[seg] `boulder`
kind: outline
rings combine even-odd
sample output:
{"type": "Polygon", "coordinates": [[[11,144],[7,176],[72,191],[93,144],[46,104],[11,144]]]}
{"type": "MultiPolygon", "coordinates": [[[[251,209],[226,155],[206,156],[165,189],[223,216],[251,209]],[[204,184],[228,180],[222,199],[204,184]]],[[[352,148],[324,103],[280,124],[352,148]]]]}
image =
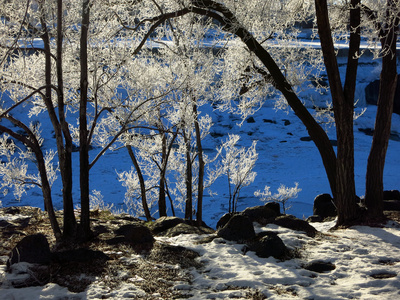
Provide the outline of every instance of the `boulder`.
{"type": "Polygon", "coordinates": [[[400,191],[398,190],[387,190],[383,192],[383,199],[386,200],[396,200],[400,201],[400,191]]]}
{"type": "Polygon", "coordinates": [[[216,227],[218,231],[219,228],[223,228],[234,215],[238,214],[240,213],[227,213],[225,214],[221,217],[217,223],[216,227]]]}
{"type": "Polygon", "coordinates": [[[116,237],[111,239],[106,242],[109,244],[116,244],[121,243],[128,244],[138,252],[144,251],[148,251],[152,249],[154,242],[154,238],[149,228],[144,225],[136,222],[131,224],[123,225],[115,231],[116,237]]]}
{"type": "Polygon", "coordinates": [[[214,230],[208,227],[200,226],[200,227],[192,225],[185,223],[181,223],[159,234],[164,236],[171,237],[177,236],[181,234],[195,234],[199,235],[206,234],[211,234],[215,232],[214,230]]]}
{"type": "Polygon", "coordinates": [[[321,273],[331,271],[335,269],[336,267],[335,265],[329,262],[320,261],[316,261],[307,264],[303,266],[303,268],[314,272],[321,273]]]}
{"type": "Polygon", "coordinates": [[[398,200],[384,200],[383,203],[383,209],[386,211],[400,211],[400,201],[398,200]]]}
{"type": "Polygon", "coordinates": [[[298,231],[302,231],[306,233],[307,235],[311,237],[315,237],[317,230],[306,221],[297,218],[291,215],[286,215],[278,217],[272,222],[272,223],[283,227],[298,231]]]}
{"type": "Polygon", "coordinates": [[[313,214],[313,215],[317,215],[321,217],[324,219],[330,217],[334,217],[338,214],[337,213],[333,198],[328,194],[320,194],[314,199],[313,214]]]}
{"type": "Polygon", "coordinates": [[[271,256],[278,259],[282,259],[286,257],[289,252],[283,242],[275,232],[267,231],[261,233],[252,241],[248,243],[248,250],[254,251],[258,257],[266,258],[271,256]]]}
{"type": "MultiPolygon", "coordinates": [[[[376,105],[377,105],[378,98],[379,94],[379,88],[380,80],[378,79],[368,84],[365,89],[365,99],[367,104],[376,105]]],[[[396,91],[395,94],[393,112],[399,114],[400,114],[400,87],[399,89],[400,81],[398,76],[396,91]]]]}
{"type": "Polygon", "coordinates": [[[161,217],[155,221],[150,225],[150,227],[154,235],[155,234],[156,235],[171,228],[172,228],[181,223],[184,223],[184,220],[180,218],[176,217],[170,217],[166,216],[168,217],[161,217]]]}
{"type": "Polygon", "coordinates": [[[46,237],[43,234],[39,233],[24,237],[22,240],[18,242],[9,255],[9,258],[7,264],[8,267],[16,263],[25,262],[33,264],[37,264],[44,265],[50,264],[51,260],[51,254],[48,242],[46,237]]]}
{"type": "Polygon", "coordinates": [[[264,205],[264,206],[269,209],[273,210],[277,215],[278,216],[282,215],[281,214],[280,209],[280,204],[277,202],[269,202],[264,205]]]}
{"type": "Polygon", "coordinates": [[[262,225],[264,225],[274,220],[279,214],[276,213],[276,211],[266,206],[256,206],[254,207],[249,207],[245,209],[242,213],[242,214],[246,216],[253,222],[257,222],[262,225]]]}
{"type": "Polygon", "coordinates": [[[252,221],[246,216],[241,214],[234,214],[230,219],[222,228],[218,229],[217,234],[218,236],[223,238],[227,240],[241,242],[246,241],[252,239],[256,236],[255,233],[252,221]]]}

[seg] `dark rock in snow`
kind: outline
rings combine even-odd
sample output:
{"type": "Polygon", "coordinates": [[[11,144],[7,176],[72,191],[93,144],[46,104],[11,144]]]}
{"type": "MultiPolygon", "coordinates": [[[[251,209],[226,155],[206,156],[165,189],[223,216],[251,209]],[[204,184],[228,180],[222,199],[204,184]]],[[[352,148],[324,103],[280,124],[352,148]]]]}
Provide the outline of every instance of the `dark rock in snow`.
{"type": "Polygon", "coordinates": [[[255,123],[255,121],[254,117],[250,117],[246,120],[247,122],[248,123],[255,123]]]}
{"type": "Polygon", "coordinates": [[[383,203],[383,209],[386,211],[400,211],[400,201],[398,200],[384,200],[383,203]]]}
{"type": "MultiPolygon", "coordinates": [[[[379,94],[379,88],[380,80],[378,79],[368,84],[365,89],[365,99],[367,104],[376,105],[377,105],[378,98],[379,94]]],[[[398,74],[398,78],[396,90],[395,94],[393,112],[399,114],[400,114],[400,81],[399,76],[398,74]]]]}
{"type": "Polygon", "coordinates": [[[245,209],[242,213],[244,215],[248,217],[249,218],[251,222],[257,222],[262,225],[268,224],[269,223],[275,219],[279,214],[276,213],[276,211],[266,206],[256,206],[254,207],[249,207],[245,209]]]}
{"type": "Polygon", "coordinates": [[[375,279],[386,279],[395,277],[398,275],[394,272],[379,272],[381,273],[376,273],[369,275],[375,279]]]}
{"type": "Polygon", "coordinates": [[[200,227],[192,225],[185,223],[181,223],[171,228],[166,231],[161,233],[163,236],[172,237],[177,236],[181,234],[199,234],[197,235],[206,234],[211,234],[215,232],[214,230],[208,227],[200,226],[200,227]]]}
{"type": "Polygon", "coordinates": [[[317,230],[306,221],[297,218],[291,215],[286,215],[278,217],[272,222],[272,223],[283,227],[298,231],[302,231],[306,233],[307,235],[311,237],[315,237],[317,230]]]}
{"type": "Polygon", "coordinates": [[[149,228],[139,223],[131,223],[133,224],[122,225],[119,229],[115,230],[116,237],[111,239],[106,242],[109,244],[114,244],[123,243],[128,244],[138,252],[145,251],[149,251],[153,246],[154,242],[154,238],[149,228]]]}
{"type": "Polygon", "coordinates": [[[263,122],[266,123],[276,124],[278,123],[274,120],[268,119],[263,119],[263,122]]]}
{"type": "Polygon", "coordinates": [[[308,222],[323,222],[324,220],[325,219],[318,215],[311,215],[313,216],[309,216],[306,220],[308,222]]]}
{"type": "Polygon", "coordinates": [[[253,241],[247,243],[249,250],[255,252],[257,256],[264,258],[270,257],[271,256],[278,259],[282,259],[286,257],[289,251],[286,247],[283,242],[275,232],[268,231],[260,233],[253,241]]]}
{"type": "Polygon", "coordinates": [[[400,202],[400,191],[398,190],[387,190],[383,192],[383,199],[386,200],[399,200],[400,202]]]}
{"type": "Polygon", "coordinates": [[[156,235],[171,228],[172,228],[181,223],[184,223],[184,220],[180,218],[176,217],[160,217],[160,218],[153,222],[150,226],[151,229],[154,235],[155,234],[156,235]]]}
{"type": "Polygon", "coordinates": [[[248,217],[241,214],[236,214],[227,222],[223,228],[221,228],[217,231],[217,235],[227,240],[241,242],[249,240],[255,237],[255,233],[252,221],[248,217]]]}
{"type": "Polygon", "coordinates": [[[223,215],[217,223],[216,228],[218,229],[224,227],[228,222],[234,215],[238,214],[240,213],[227,213],[223,215]]]}
{"type": "Polygon", "coordinates": [[[312,141],[312,138],[308,136],[306,137],[301,137],[300,140],[303,141],[312,141]]]}
{"type": "Polygon", "coordinates": [[[314,199],[313,212],[314,215],[318,215],[319,216],[323,219],[330,217],[334,217],[338,214],[337,213],[333,198],[328,194],[320,194],[314,199]]]}
{"type": "Polygon", "coordinates": [[[270,209],[274,211],[275,211],[275,213],[279,216],[281,215],[280,208],[280,204],[277,202],[269,202],[264,205],[265,207],[270,209]]]}
{"type": "Polygon", "coordinates": [[[28,263],[45,265],[51,263],[51,254],[48,242],[44,234],[38,234],[30,235],[25,237],[20,241],[17,244],[10,253],[8,263],[7,261],[7,266],[11,266],[13,264],[21,262],[26,262],[28,263]]]}
{"type": "Polygon", "coordinates": [[[303,268],[314,272],[321,273],[331,271],[335,269],[336,267],[335,265],[329,262],[320,261],[316,261],[307,264],[303,266],[303,268]]]}

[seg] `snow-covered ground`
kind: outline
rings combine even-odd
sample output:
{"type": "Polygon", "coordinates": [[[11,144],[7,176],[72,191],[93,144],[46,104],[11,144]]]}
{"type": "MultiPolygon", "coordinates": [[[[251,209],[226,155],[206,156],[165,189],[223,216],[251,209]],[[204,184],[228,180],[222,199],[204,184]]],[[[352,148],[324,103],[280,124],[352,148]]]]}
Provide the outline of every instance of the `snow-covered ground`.
{"type": "MultiPolygon", "coordinates": [[[[179,290],[190,299],[251,299],[250,295],[262,295],[270,299],[400,299],[400,232],[398,223],[390,222],[386,228],[376,228],[357,226],[349,229],[326,232],[335,222],[313,224],[319,231],[326,233],[315,238],[308,237],[303,233],[294,231],[275,225],[268,225],[264,227],[256,227],[256,231],[271,230],[277,232],[287,246],[293,249],[300,249],[301,257],[283,261],[272,258],[260,258],[250,251],[243,255],[243,245],[217,238],[207,244],[195,244],[205,236],[183,235],[172,238],[156,238],[160,241],[186,247],[197,252],[201,255],[198,259],[205,265],[199,269],[191,269],[192,282],[176,282],[173,288],[179,290]],[[310,271],[303,268],[304,264],[317,261],[329,262],[337,266],[334,270],[321,273],[310,271]]],[[[0,287],[0,298],[5,300],[14,299],[24,300],[39,299],[139,299],[147,294],[134,284],[134,280],[144,280],[137,278],[131,281],[123,280],[117,288],[110,290],[99,280],[92,283],[83,293],[71,293],[67,289],[51,283],[44,286],[15,289],[15,288],[0,287]]],[[[130,259],[137,261],[140,257],[134,253],[130,259]]],[[[0,277],[4,275],[4,267],[0,268],[0,277]]],[[[152,299],[160,299],[159,295],[152,295],[152,299]]]]}

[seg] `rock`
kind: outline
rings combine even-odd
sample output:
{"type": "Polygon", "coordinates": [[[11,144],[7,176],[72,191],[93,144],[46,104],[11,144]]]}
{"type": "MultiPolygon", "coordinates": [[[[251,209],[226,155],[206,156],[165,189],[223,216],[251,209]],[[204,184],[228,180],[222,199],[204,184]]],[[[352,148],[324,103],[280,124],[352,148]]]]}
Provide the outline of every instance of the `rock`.
{"type": "Polygon", "coordinates": [[[278,217],[272,222],[272,223],[283,227],[298,231],[302,231],[306,233],[307,235],[311,237],[315,237],[317,230],[306,221],[302,220],[290,215],[286,215],[278,217]]]}
{"type": "Polygon", "coordinates": [[[181,223],[184,223],[184,220],[180,218],[176,217],[160,217],[160,218],[153,222],[150,226],[151,229],[154,235],[155,234],[156,235],[171,228],[172,228],[181,223]]]}
{"type": "Polygon", "coordinates": [[[195,234],[199,235],[206,234],[211,234],[215,232],[213,229],[207,227],[199,226],[201,227],[191,225],[186,223],[181,223],[161,233],[163,236],[172,237],[177,236],[181,234],[195,234]]]}
{"type": "Polygon", "coordinates": [[[334,217],[338,214],[337,213],[333,198],[328,194],[320,194],[314,199],[313,214],[319,216],[323,219],[330,217],[334,217]]]}
{"type": "Polygon", "coordinates": [[[316,261],[307,264],[303,266],[303,268],[314,272],[321,273],[334,270],[336,267],[335,265],[329,262],[320,261],[316,261]]]}
{"type": "Polygon", "coordinates": [[[383,192],[383,199],[386,200],[396,200],[400,201],[400,191],[398,190],[387,190],[383,192]]]}
{"type": "Polygon", "coordinates": [[[153,246],[154,242],[154,238],[149,228],[144,225],[135,222],[131,224],[123,225],[115,231],[116,237],[111,239],[106,242],[109,244],[114,244],[123,243],[128,244],[138,252],[145,251],[149,251],[153,246]]]}
{"type": "Polygon", "coordinates": [[[269,202],[264,205],[265,207],[270,209],[274,211],[277,215],[278,216],[282,215],[281,214],[280,209],[280,204],[277,202],[269,202]]]}
{"type": "MultiPolygon", "coordinates": [[[[377,105],[378,98],[379,94],[379,88],[380,80],[375,80],[367,85],[365,89],[365,99],[367,104],[376,105],[377,105]]],[[[400,87],[399,89],[400,81],[398,76],[396,91],[395,94],[393,112],[399,114],[400,114],[400,87]]]]}
{"type": "Polygon", "coordinates": [[[248,243],[248,249],[255,252],[257,256],[264,258],[270,257],[271,256],[278,259],[282,259],[286,257],[289,251],[286,247],[283,242],[275,232],[267,231],[268,232],[263,232],[258,235],[256,239],[248,243]]]}
{"type": "Polygon", "coordinates": [[[303,141],[312,141],[312,138],[308,136],[304,137],[301,137],[300,140],[303,141]]]}
{"type": "Polygon", "coordinates": [[[248,217],[241,214],[234,214],[230,219],[222,228],[218,229],[217,234],[218,236],[223,238],[227,240],[241,242],[249,240],[255,238],[255,233],[253,225],[251,221],[248,217]]]}
{"type": "Polygon", "coordinates": [[[377,279],[385,279],[392,278],[397,276],[397,273],[393,272],[382,272],[378,273],[375,273],[370,275],[372,278],[377,279]]]}
{"type": "Polygon", "coordinates": [[[17,244],[10,253],[8,263],[7,261],[7,266],[10,266],[16,263],[22,262],[26,262],[34,264],[46,265],[51,262],[51,254],[48,242],[46,237],[43,234],[39,233],[38,234],[30,235],[25,237],[20,241],[17,244]]]}
{"type": "Polygon", "coordinates": [[[400,201],[396,200],[384,200],[383,203],[383,210],[388,211],[400,211],[400,201]]]}
{"type": "Polygon", "coordinates": [[[276,211],[266,206],[257,206],[253,207],[248,207],[241,213],[246,216],[250,219],[251,222],[257,222],[262,225],[269,223],[275,219],[279,214],[276,213],[276,211]]]}
{"type": "Polygon", "coordinates": [[[223,215],[217,223],[216,227],[218,231],[218,229],[224,227],[228,222],[234,215],[238,214],[240,213],[227,213],[223,215]]]}
{"type": "Polygon", "coordinates": [[[255,121],[254,117],[250,116],[252,117],[250,117],[246,120],[248,124],[249,123],[255,123],[255,121]]]}
{"type": "Polygon", "coordinates": [[[317,215],[312,215],[314,216],[310,216],[305,220],[308,222],[323,222],[324,220],[321,216],[317,215]]]}

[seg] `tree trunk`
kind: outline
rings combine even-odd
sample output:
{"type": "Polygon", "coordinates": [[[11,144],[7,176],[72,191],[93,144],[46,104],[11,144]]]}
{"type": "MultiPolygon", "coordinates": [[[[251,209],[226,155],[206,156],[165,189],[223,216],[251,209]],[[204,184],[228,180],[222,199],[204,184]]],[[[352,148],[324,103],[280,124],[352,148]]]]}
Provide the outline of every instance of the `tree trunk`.
{"type": "MultiPolygon", "coordinates": [[[[354,102],[351,93],[353,84],[349,85],[350,94],[346,96],[341,84],[341,80],[336,58],[331,32],[327,4],[326,0],[315,0],[318,30],[325,64],[329,80],[333,104],[335,118],[338,147],[337,148],[336,171],[336,193],[335,198],[338,214],[337,226],[350,224],[359,217],[357,209],[355,189],[354,172],[354,143],[353,122],[354,102]]],[[[355,80],[354,76],[351,80],[355,80]]]]}
{"type": "Polygon", "coordinates": [[[398,25],[399,21],[398,16],[389,17],[392,6],[396,6],[398,1],[392,0],[388,0],[387,14],[389,19],[385,25],[387,25],[388,30],[383,30],[380,34],[383,55],[382,62],[382,68],[380,78],[380,83],[374,134],[370,153],[368,159],[366,179],[366,185],[365,202],[367,209],[367,218],[374,220],[381,220],[383,217],[383,173],[388,145],[389,141],[394,98],[397,84],[397,65],[396,46],[398,25]]]}
{"type": "Polygon", "coordinates": [[[42,152],[39,148],[34,151],[37,161],[37,163],[41,179],[41,187],[44,199],[45,205],[47,207],[47,211],[52,229],[55,237],[58,242],[61,238],[61,232],[54,210],[52,201],[51,190],[50,183],[49,185],[46,169],[45,163],[42,152]]]}
{"type": "Polygon", "coordinates": [[[148,207],[146,193],[145,183],[141,170],[131,146],[127,144],[127,149],[133,164],[135,168],[138,175],[141,191],[142,204],[145,215],[147,221],[151,221],[152,220],[150,211],[148,207]]]}
{"type": "Polygon", "coordinates": [[[183,130],[183,136],[185,141],[186,149],[186,174],[185,178],[186,186],[186,191],[185,212],[185,219],[192,220],[193,200],[192,201],[193,196],[192,185],[193,180],[192,171],[192,164],[190,152],[190,138],[186,133],[184,128],[183,130]]]}
{"type": "Polygon", "coordinates": [[[198,152],[199,169],[198,186],[198,191],[197,208],[196,217],[197,225],[200,226],[202,225],[202,212],[203,202],[204,180],[204,167],[205,165],[203,157],[203,150],[202,146],[201,137],[200,127],[198,121],[197,105],[195,103],[193,106],[193,110],[195,117],[195,123],[196,141],[198,152]]]}
{"type": "Polygon", "coordinates": [[[80,162],[80,180],[81,202],[81,220],[82,240],[85,241],[89,239],[91,234],[90,229],[90,216],[89,193],[89,147],[87,123],[87,118],[88,86],[88,37],[89,17],[90,11],[89,0],[84,0],[82,7],[82,22],[81,29],[80,52],[81,78],[80,81],[80,99],[79,118],[80,162]]]}
{"type": "Polygon", "coordinates": [[[256,55],[268,70],[274,81],[274,85],[283,95],[292,109],[305,126],[310,136],[317,147],[323,162],[329,182],[333,197],[336,198],[336,155],[327,135],[323,129],[312,116],[297,96],[274,60],[270,55],[254,37],[250,32],[241,25],[230,10],[221,4],[211,0],[204,1],[193,1],[194,5],[204,10],[191,9],[198,14],[208,15],[216,19],[221,22],[226,30],[239,37],[247,46],[250,51],[256,55]],[[214,14],[213,11],[218,11],[218,14],[214,14]]]}
{"type": "Polygon", "coordinates": [[[167,216],[166,201],[165,181],[165,177],[167,161],[167,147],[166,143],[167,143],[165,134],[161,132],[162,136],[162,157],[160,174],[159,189],[159,204],[158,202],[159,210],[159,215],[160,217],[167,216]]]}
{"type": "Polygon", "coordinates": [[[56,64],[58,91],[57,95],[58,105],[58,114],[62,132],[64,137],[65,145],[64,147],[61,142],[58,148],[58,153],[60,165],[62,182],[63,206],[64,211],[63,222],[63,236],[66,240],[75,237],[77,225],[74,210],[72,192],[72,138],[70,134],[69,128],[65,118],[64,101],[63,72],[63,59],[62,55],[63,45],[63,9],[62,0],[58,0],[57,3],[57,47],[56,64]]]}

